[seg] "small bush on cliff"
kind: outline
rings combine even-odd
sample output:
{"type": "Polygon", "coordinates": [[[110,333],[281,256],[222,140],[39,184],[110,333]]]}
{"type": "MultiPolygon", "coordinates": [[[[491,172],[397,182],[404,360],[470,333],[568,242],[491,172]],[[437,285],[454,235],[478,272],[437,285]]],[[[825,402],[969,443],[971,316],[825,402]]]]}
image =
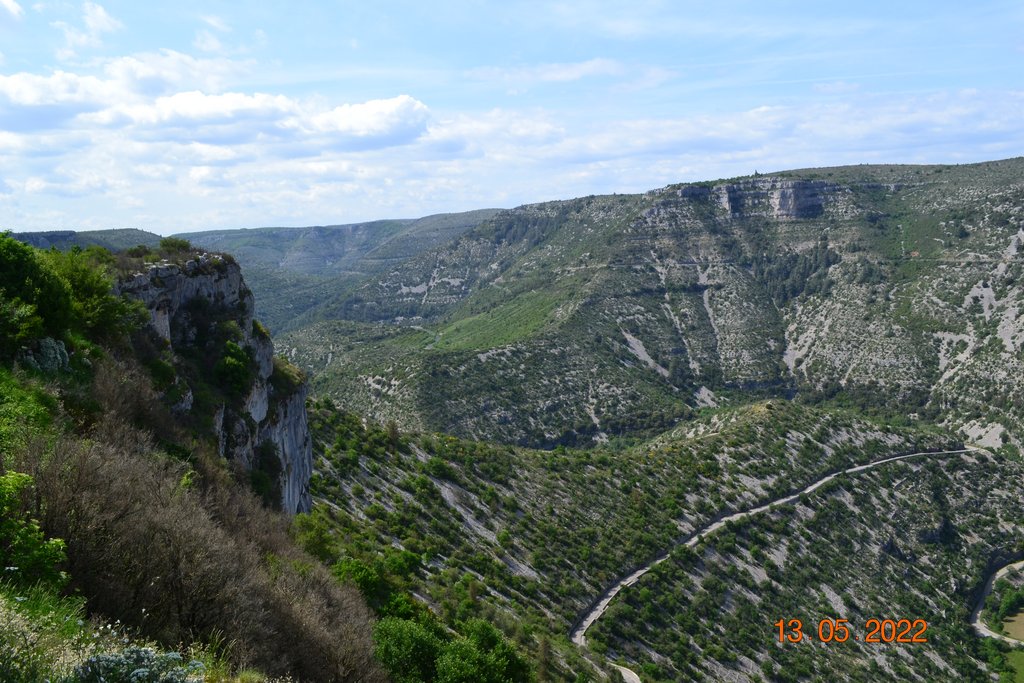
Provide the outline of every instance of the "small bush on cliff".
{"type": "Polygon", "coordinates": [[[224,346],[223,355],[214,368],[215,376],[222,389],[232,398],[241,398],[251,388],[255,375],[255,365],[250,352],[232,341],[227,341],[224,346]]]}
{"type": "Polygon", "coordinates": [[[185,239],[172,237],[163,237],[159,243],[159,248],[161,253],[167,255],[173,255],[192,251],[193,247],[189,241],[185,239]]]}
{"type": "Polygon", "coordinates": [[[273,361],[273,370],[270,379],[270,383],[276,395],[281,396],[289,396],[295,393],[307,379],[300,368],[290,362],[282,356],[274,356],[273,361]]]}

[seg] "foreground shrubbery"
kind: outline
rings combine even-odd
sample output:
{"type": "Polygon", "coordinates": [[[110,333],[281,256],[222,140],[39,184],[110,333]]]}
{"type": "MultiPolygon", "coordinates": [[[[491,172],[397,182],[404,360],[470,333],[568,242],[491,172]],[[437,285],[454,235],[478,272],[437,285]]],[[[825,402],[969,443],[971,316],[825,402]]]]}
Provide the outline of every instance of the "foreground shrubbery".
{"type": "Polygon", "coordinates": [[[169,646],[197,638],[207,641],[220,638],[229,644],[232,661],[276,675],[294,674],[308,680],[375,680],[369,613],[356,590],[340,585],[328,572],[295,547],[288,536],[286,519],[268,510],[242,485],[236,484],[218,461],[195,453],[188,464],[166,458],[148,433],[130,424],[146,411],[127,397],[134,387],[104,379],[108,373],[138,378],[142,373],[114,367],[97,372],[104,390],[95,395],[106,408],[86,439],[67,434],[51,445],[39,440],[4,466],[34,472],[40,505],[34,512],[49,535],[66,539],[71,586],[89,598],[91,608],[169,646]]]}

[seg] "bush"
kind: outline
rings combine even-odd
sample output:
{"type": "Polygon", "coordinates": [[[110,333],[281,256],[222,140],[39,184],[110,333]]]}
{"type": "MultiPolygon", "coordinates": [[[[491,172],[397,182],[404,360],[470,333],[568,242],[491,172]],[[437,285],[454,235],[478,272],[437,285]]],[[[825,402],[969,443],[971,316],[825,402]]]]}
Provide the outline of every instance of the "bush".
{"type": "Polygon", "coordinates": [[[263,508],[255,497],[227,481],[218,481],[215,468],[200,457],[195,463],[203,480],[199,486],[186,485],[185,467],[154,451],[151,437],[116,420],[103,420],[88,441],[64,438],[56,443],[40,467],[37,480],[45,502],[43,528],[66,539],[70,571],[76,589],[88,598],[91,610],[120,621],[166,647],[196,640],[231,642],[230,658],[236,665],[255,666],[272,675],[292,675],[311,681],[380,680],[379,671],[371,659],[372,645],[368,609],[355,591],[338,585],[328,573],[295,548],[287,536],[285,519],[263,508]]]}
{"type": "Polygon", "coordinates": [[[43,335],[63,337],[71,320],[72,306],[71,291],[68,283],[47,267],[37,256],[37,250],[10,237],[8,233],[0,233],[0,303],[0,309],[0,353],[7,359],[25,342],[43,335]]]}
{"type": "Polygon", "coordinates": [[[112,629],[95,629],[85,619],[84,600],[76,597],[60,597],[52,589],[38,585],[11,590],[12,586],[0,582],[0,681],[7,683],[36,683],[47,680],[63,680],[85,658],[110,646],[115,634],[112,629]]]}
{"type": "Polygon", "coordinates": [[[150,648],[134,646],[117,653],[101,654],[92,656],[77,669],[72,679],[73,683],[200,683],[204,680],[205,668],[201,662],[193,660],[186,663],[178,652],[159,653],[150,648]]]}
{"type": "Polygon", "coordinates": [[[270,383],[273,388],[276,395],[281,396],[288,396],[294,394],[302,385],[306,380],[305,376],[301,370],[282,356],[275,355],[273,358],[273,370],[270,379],[270,383]]]}
{"type": "Polygon", "coordinates": [[[435,636],[423,626],[411,620],[388,617],[378,622],[374,629],[375,655],[396,683],[423,683],[435,680],[435,662],[440,644],[435,636]]]}
{"type": "Polygon", "coordinates": [[[29,475],[16,472],[8,472],[0,476],[0,561],[6,578],[24,585],[37,582],[57,588],[64,584],[66,577],[58,568],[66,559],[64,552],[64,542],[59,539],[45,539],[42,531],[36,521],[28,517],[23,498],[28,494],[33,482],[29,475]]]}
{"type": "Polygon", "coordinates": [[[532,681],[533,676],[528,664],[491,624],[479,619],[473,619],[463,624],[462,630],[466,635],[448,644],[437,659],[437,683],[504,683],[508,681],[532,681]]]}
{"type": "Polygon", "coordinates": [[[95,339],[115,339],[140,328],[149,318],[144,306],[141,302],[123,297],[115,296],[112,292],[114,280],[110,270],[115,260],[110,253],[100,247],[91,247],[85,250],[75,249],[68,252],[50,251],[41,254],[44,263],[71,288],[71,327],[95,339]]]}
{"type": "Polygon", "coordinates": [[[241,398],[250,389],[255,377],[255,365],[250,352],[232,341],[227,341],[224,346],[223,355],[214,368],[215,377],[222,388],[231,398],[241,398]]]}
{"type": "Polygon", "coordinates": [[[184,252],[190,252],[194,249],[189,241],[185,239],[172,237],[163,237],[159,243],[159,248],[161,252],[165,252],[169,254],[176,254],[184,252]]]}

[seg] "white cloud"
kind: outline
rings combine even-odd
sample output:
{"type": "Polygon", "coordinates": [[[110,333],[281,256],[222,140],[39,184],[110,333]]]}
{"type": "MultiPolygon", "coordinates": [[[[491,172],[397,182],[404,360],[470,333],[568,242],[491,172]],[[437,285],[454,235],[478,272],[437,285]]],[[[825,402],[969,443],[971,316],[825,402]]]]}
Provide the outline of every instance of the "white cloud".
{"type": "Polygon", "coordinates": [[[230,26],[220,17],[213,15],[206,15],[201,17],[201,20],[210,27],[219,32],[225,33],[231,31],[230,26]]]}
{"type": "Polygon", "coordinates": [[[309,126],[315,131],[331,133],[340,133],[362,138],[388,136],[402,131],[411,132],[423,131],[429,116],[429,111],[425,104],[407,95],[401,95],[393,98],[374,100],[358,104],[347,104],[336,107],[326,112],[314,115],[299,125],[309,126]]]}
{"type": "Polygon", "coordinates": [[[208,30],[203,29],[197,32],[195,39],[193,41],[193,46],[200,50],[207,52],[219,52],[223,50],[223,45],[219,39],[208,30]]]}
{"type": "Polygon", "coordinates": [[[563,128],[550,121],[543,112],[513,112],[495,109],[485,113],[473,115],[462,115],[441,121],[431,126],[424,140],[430,149],[441,156],[464,158],[482,156],[490,151],[508,155],[518,148],[526,154],[533,154],[536,146],[552,144],[562,139],[566,134],[563,128]]]}
{"type": "Polygon", "coordinates": [[[114,32],[124,27],[120,21],[109,15],[103,7],[95,3],[86,1],[82,7],[84,28],[75,27],[63,22],[54,22],[53,26],[60,29],[64,33],[65,39],[65,46],[57,51],[57,57],[63,60],[70,59],[76,56],[78,50],[82,48],[94,48],[102,46],[102,34],[114,32]]]}
{"type": "Polygon", "coordinates": [[[23,72],[10,75],[0,75],[0,97],[13,105],[32,106],[66,103],[98,103],[104,101],[116,88],[113,84],[93,76],[83,76],[63,71],[57,71],[47,76],[42,76],[23,72]]]}
{"type": "Polygon", "coordinates": [[[520,67],[483,67],[471,70],[468,75],[474,79],[526,85],[538,83],[563,83],[580,80],[588,77],[619,76],[625,72],[624,67],[615,60],[597,58],[586,61],[571,63],[554,63],[520,67]]]}
{"type": "Polygon", "coordinates": [[[102,125],[124,125],[133,124],[143,126],[178,125],[239,121],[256,118],[263,119],[282,119],[294,112],[298,106],[287,97],[262,94],[227,93],[210,95],[199,91],[189,91],[161,97],[139,104],[113,106],[96,113],[83,117],[86,122],[102,125]]]}
{"type": "Polygon", "coordinates": [[[250,63],[220,58],[198,58],[175,51],[165,49],[158,52],[144,53],[115,58],[106,62],[102,70],[108,78],[122,83],[123,87],[139,95],[160,95],[191,89],[197,89],[208,92],[218,92],[223,90],[229,81],[253,69],[250,63]]]}
{"type": "Polygon", "coordinates": [[[24,12],[21,6],[14,0],[0,0],[0,6],[18,20],[22,16],[24,12]]]}

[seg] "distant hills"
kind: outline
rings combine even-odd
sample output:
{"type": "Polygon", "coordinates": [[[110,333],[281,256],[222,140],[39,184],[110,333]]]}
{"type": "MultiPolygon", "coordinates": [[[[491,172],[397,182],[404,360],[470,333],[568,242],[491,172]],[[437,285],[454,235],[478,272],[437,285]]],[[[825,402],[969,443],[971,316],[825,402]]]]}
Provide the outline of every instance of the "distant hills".
{"type": "Polygon", "coordinates": [[[495,215],[498,210],[486,209],[461,213],[435,215],[417,219],[387,220],[353,224],[296,228],[264,228],[184,233],[176,236],[187,239],[199,247],[230,253],[244,266],[246,277],[256,296],[259,316],[273,332],[292,327],[311,309],[371,275],[381,272],[423,252],[443,245],[495,215]]]}
{"type": "Polygon", "coordinates": [[[76,246],[83,248],[90,246],[99,246],[114,251],[122,250],[139,245],[154,247],[159,244],[160,235],[136,229],[108,229],[102,230],[77,232],[68,230],[59,231],[25,232],[12,234],[13,238],[38,248],[47,249],[54,247],[60,250],[66,250],[76,246]]]}
{"type": "MultiPolygon", "coordinates": [[[[902,414],[904,419],[946,420],[970,438],[1019,447],[1024,395],[1024,304],[1019,283],[1024,275],[1024,159],[957,166],[860,166],[798,170],[718,181],[673,185],[638,195],[596,196],[519,207],[347,225],[214,231],[181,234],[199,246],[235,254],[256,296],[258,312],[291,355],[314,373],[315,386],[351,410],[409,427],[539,446],[582,445],[633,435],[653,435],[705,407],[753,396],[785,396],[902,414]]],[[[159,239],[139,230],[21,234],[17,237],[40,246],[95,243],[117,248],[159,239]]]]}

